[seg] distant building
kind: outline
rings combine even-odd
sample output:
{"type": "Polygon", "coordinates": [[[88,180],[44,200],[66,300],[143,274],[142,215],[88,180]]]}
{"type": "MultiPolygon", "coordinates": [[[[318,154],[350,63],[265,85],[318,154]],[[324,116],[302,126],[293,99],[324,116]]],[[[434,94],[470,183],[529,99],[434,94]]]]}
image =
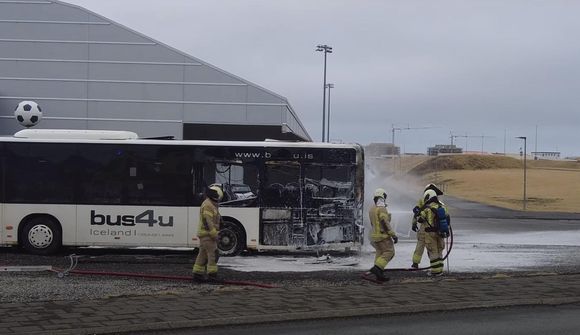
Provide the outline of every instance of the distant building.
{"type": "Polygon", "coordinates": [[[445,144],[447,145],[442,145],[438,144],[433,147],[429,147],[427,152],[429,156],[436,156],[442,154],[461,154],[463,153],[463,149],[455,145],[445,144]]]}
{"type": "Polygon", "coordinates": [[[538,151],[540,152],[531,152],[531,154],[534,158],[535,159],[540,159],[559,160],[561,157],[561,153],[559,152],[544,152],[538,151]]]}
{"type": "Polygon", "coordinates": [[[371,143],[365,147],[365,157],[376,157],[391,156],[395,156],[400,155],[400,148],[397,146],[395,146],[391,143],[371,143]]]}

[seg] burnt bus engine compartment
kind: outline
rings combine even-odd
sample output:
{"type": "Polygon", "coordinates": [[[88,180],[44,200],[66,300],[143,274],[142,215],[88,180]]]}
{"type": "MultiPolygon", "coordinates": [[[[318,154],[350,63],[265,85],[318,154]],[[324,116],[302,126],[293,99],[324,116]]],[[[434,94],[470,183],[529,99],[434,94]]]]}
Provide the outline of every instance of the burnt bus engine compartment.
{"type": "Polygon", "coordinates": [[[297,183],[288,183],[284,186],[280,183],[271,183],[264,188],[262,194],[262,207],[261,212],[262,224],[261,244],[275,246],[294,246],[298,249],[305,247],[321,246],[330,243],[352,242],[357,241],[359,233],[355,221],[360,207],[355,201],[354,186],[352,181],[335,181],[324,178],[318,180],[305,177],[303,192],[297,183]]]}

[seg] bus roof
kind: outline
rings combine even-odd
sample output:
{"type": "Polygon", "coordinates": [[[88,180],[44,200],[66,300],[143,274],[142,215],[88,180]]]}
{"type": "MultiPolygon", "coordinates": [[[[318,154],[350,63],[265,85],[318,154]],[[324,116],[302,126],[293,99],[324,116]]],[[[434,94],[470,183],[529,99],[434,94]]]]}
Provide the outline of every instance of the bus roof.
{"type": "Polygon", "coordinates": [[[176,140],[140,139],[136,133],[128,131],[94,130],[52,129],[24,129],[14,134],[14,136],[0,136],[0,142],[39,142],[62,143],[92,143],[125,144],[150,144],[173,145],[225,146],[242,147],[283,147],[326,148],[352,148],[359,149],[361,145],[355,144],[345,144],[310,142],[295,142],[271,140],[259,141],[221,141],[199,140],[176,140]]]}

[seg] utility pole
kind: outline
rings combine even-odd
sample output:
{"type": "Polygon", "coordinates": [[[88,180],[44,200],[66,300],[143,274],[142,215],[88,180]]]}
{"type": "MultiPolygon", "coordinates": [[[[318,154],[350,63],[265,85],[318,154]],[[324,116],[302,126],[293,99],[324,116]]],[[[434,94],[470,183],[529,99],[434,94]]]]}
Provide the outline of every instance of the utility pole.
{"type": "Polygon", "coordinates": [[[523,194],[523,210],[526,211],[527,206],[526,187],[526,173],[527,168],[526,164],[527,148],[527,137],[525,136],[520,136],[515,138],[522,139],[524,142],[524,169],[523,194]]]}
{"type": "Polygon", "coordinates": [[[331,89],[334,88],[334,84],[333,83],[329,83],[325,85],[328,89],[328,105],[327,110],[328,108],[327,127],[327,142],[330,142],[330,127],[331,107],[331,89]]]}
{"type": "Polygon", "coordinates": [[[323,92],[323,103],[322,112],[323,110],[322,117],[322,137],[321,135],[322,142],[325,142],[325,138],[326,130],[325,132],[326,118],[326,73],[327,55],[328,53],[332,53],[332,47],[327,45],[318,45],[316,51],[325,53],[324,54],[324,69],[323,92]]]}

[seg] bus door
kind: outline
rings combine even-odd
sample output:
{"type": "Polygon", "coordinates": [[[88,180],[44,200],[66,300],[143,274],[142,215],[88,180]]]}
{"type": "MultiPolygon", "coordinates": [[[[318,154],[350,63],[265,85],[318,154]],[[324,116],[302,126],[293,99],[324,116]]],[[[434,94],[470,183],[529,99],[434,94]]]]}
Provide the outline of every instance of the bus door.
{"type": "Polygon", "coordinates": [[[261,223],[260,236],[260,244],[270,246],[294,246],[299,249],[307,244],[307,228],[304,222],[304,217],[303,194],[301,164],[294,161],[274,161],[270,162],[266,162],[264,172],[261,177],[260,190],[261,205],[260,216],[261,223]]]}

